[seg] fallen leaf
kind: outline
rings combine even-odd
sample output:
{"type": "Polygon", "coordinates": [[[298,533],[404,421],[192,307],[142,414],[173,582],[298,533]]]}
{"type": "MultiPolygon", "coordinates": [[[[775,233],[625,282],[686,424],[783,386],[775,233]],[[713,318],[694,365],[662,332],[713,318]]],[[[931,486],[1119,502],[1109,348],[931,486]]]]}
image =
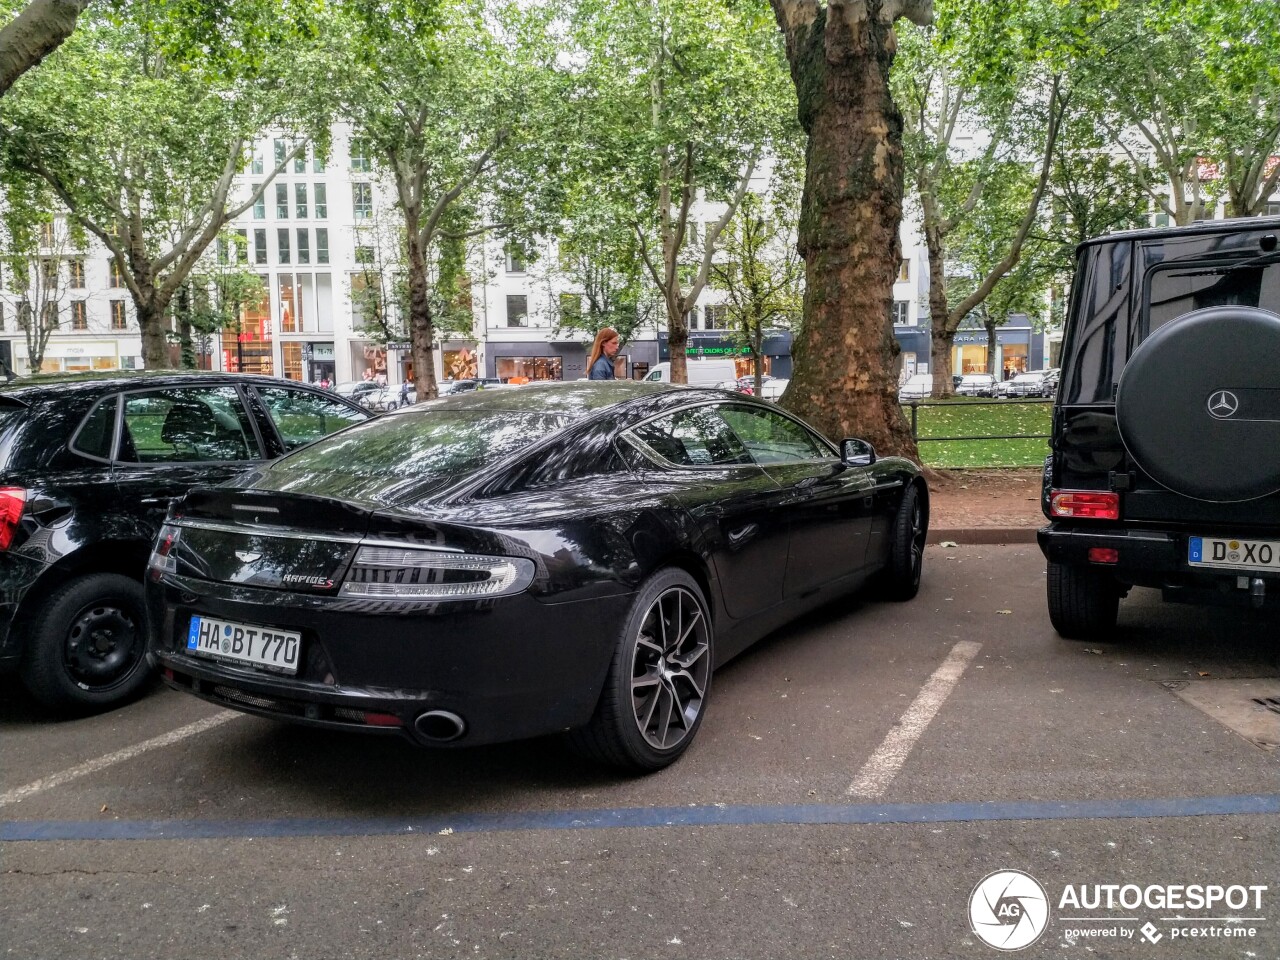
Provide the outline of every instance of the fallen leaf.
{"type": "Polygon", "coordinates": [[[1013,611],[1009,609],[1002,609],[996,611],[997,614],[1002,615],[1010,615],[1013,611]]]}
{"type": "Polygon", "coordinates": [[[1211,675],[1209,672],[1201,671],[1197,673],[1202,677],[1207,677],[1211,675]]]}
{"type": "Polygon", "coordinates": [[[958,543],[954,541],[941,541],[939,545],[944,548],[954,548],[958,547],[958,543]]]}
{"type": "Polygon", "coordinates": [[[107,804],[103,804],[100,809],[100,813],[103,813],[108,812],[109,808],[107,804]]]}
{"type": "Polygon", "coordinates": [[[1085,648],[1085,652],[1092,654],[1100,655],[1104,652],[1100,649],[1092,648],[1085,648]]]}

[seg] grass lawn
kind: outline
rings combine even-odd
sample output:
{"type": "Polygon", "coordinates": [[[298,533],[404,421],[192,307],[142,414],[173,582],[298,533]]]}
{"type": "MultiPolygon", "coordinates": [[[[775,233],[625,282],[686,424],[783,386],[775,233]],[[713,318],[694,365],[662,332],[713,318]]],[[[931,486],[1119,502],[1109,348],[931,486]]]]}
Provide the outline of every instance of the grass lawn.
{"type": "MultiPolygon", "coordinates": [[[[929,401],[918,408],[917,419],[920,455],[926,465],[937,467],[1040,467],[1049,452],[1047,437],[1027,438],[1032,434],[1049,434],[1053,403],[1006,400],[995,402],[958,398],[946,401],[929,401]],[[1000,436],[1020,438],[995,440],[928,440],[934,437],[1000,436]]],[[[904,404],[903,413],[910,419],[911,407],[904,404]]]]}

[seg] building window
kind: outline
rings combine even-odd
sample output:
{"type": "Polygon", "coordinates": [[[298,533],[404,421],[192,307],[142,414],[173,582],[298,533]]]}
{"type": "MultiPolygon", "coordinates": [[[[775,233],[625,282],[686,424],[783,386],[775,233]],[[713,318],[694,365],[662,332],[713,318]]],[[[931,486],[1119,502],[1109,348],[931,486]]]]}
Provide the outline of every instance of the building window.
{"type": "Polygon", "coordinates": [[[303,328],[301,287],[295,281],[293,273],[280,273],[278,277],[278,298],[280,313],[281,331],[287,333],[301,332],[303,328]]]}
{"type": "Polygon", "coordinates": [[[50,301],[43,304],[42,314],[42,318],[45,329],[53,329],[60,325],[58,302],[50,301]]]}
{"type": "Polygon", "coordinates": [[[40,240],[41,246],[48,248],[54,246],[54,224],[51,222],[41,224],[40,240]]]}
{"type": "Polygon", "coordinates": [[[320,183],[314,184],[314,195],[315,207],[314,214],[316,219],[327,219],[327,189],[326,184],[320,183]]]}
{"type": "Polygon", "coordinates": [[[319,264],[329,264],[329,257],[328,232],[327,228],[318,228],[316,231],[316,262],[319,264]]]}
{"type": "Polygon", "coordinates": [[[289,219],[289,213],[287,185],[282,183],[275,184],[276,202],[276,215],[277,219],[289,219]]]}
{"type": "Polygon", "coordinates": [[[516,250],[508,249],[506,257],[507,263],[506,268],[508,273],[514,273],[521,274],[526,272],[526,265],[520,252],[516,250]]]}
{"type": "Polygon", "coordinates": [[[354,219],[358,221],[367,219],[372,216],[372,188],[370,183],[364,182],[352,183],[353,201],[353,211],[354,219]]]}
{"type": "Polygon", "coordinates": [[[261,154],[255,151],[251,159],[250,170],[251,174],[256,175],[262,175],[264,172],[264,162],[261,154]]]}
{"type": "Polygon", "coordinates": [[[306,183],[295,183],[295,217],[299,219],[306,219],[308,216],[308,188],[306,183]]]}
{"type": "Polygon", "coordinates": [[[321,173],[325,172],[325,162],[318,153],[313,157],[312,166],[312,173],[321,173]]]}
{"type": "Polygon", "coordinates": [[[69,271],[69,287],[82,290],[85,286],[85,262],[83,258],[74,258],[68,261],[69,271]]]}
{"type": "Polygon", "coordinates": [[[350,144],[351,170],[355,172],[362,172],[366,173],[371,171],[371,162],[369,156],[368,144],[361,138],[352,138],[350,144]]]}
{"type": "Polygon", "coordinates": [[[0,330],[4,330],[4,321],[5,317],[4,302],[0,300],[0,330]]]}
{"type": "Polygon", "coordinates": [[[528,327],[528,316],[527,295],[508,295],[506,299],[507,319],[507,327],[528,327]]]}
{"type": "Polygon", "coordinates": [[[294,174],[302,174],[306,172],[306,152],[302,150],[294,159],[294,174]]]}
{"type": "Polygon", "coordinates": [[[59,261],[55,258],[46,258],[41,261],[41,272],[43,285],[48,289],[57,287],[59,278],[59,261]]]}
{"type": "Polygon", "coordinates": [[[290,255],[290,231],[286,228],[282,228],[277,231],[278,258],[277,262],[280,264],[288,264],[291,262],[290,255]]]}
{"type": "Polygon", "coordinates": [[[719,305],[708,305],[705,309],[704,315],[705,319],[705,328],[709,330],[721,330],[726,329],[727,325],[726,321],[728,309],[727,305],[721,304],[719,305]]]}
{"type": "Polygon", "coordinates": [[[120,288],[124,286],[123,273],[117,258],[111,257],[108,262],[108,266],[110,275],[110,286],[114,288],[120,288]]]}
{"type": "Polygon", "coordinates": [[[85,331],[88,329],[87,320],[86,300],[74,300],[71,304],[71,311],[72,321],[71,326],[73,331],[85,331]]]}
{"type": "Polygon", "coordinates": [[[375,261],[375,252],[373,247],[368,245],[357,245],[354,249],[354,262],[361,265],[372,265],[375,261]]]}
{"type": "Polygon", "coordinates": [[[254,260],[256,264],[264,264],[268,263],[268,257],[266,233],[266,229],[254,229],[254,260]]]}
{"type": "Polygon", "coordinates": [[[1265,216],[1271,217],[1280,216],[1280,202],[1267,202],[1265,216]]]}
{"type": "MultiPolygon", "coordinates": [[[[258,193],[253,206],[253,219],[265,219],[265,198],[264,193],[258,193]]],[[[252,189],[256,192],[263,189],[261,184],[254,184],[252,189]]]]}
{"type": "Polygon", "coordinates": [[[901,259],[900,266],[897,278],[897,282],[908,282],[910,279],[910,261],[907,259],[901,259]]]}
{"type": "Polygon", "coordinates": [[[126,330],[126,319],[125,302],[122,300],[112,300],[110,302],[111,330],[126,330]]]}
{"type": "Polygon", "coordinates": [[[284,141],[278,139],[273,141],[274,155],[274,160],[277,167],[281,166],[285,161],[288,150],[287,145],[284,141]]]}
{"type": "Polygon", "coordinates": [[[892,309],[893,323],[896,325],[904,325],[909,323],[909,302],[904,300],[894,300],[892,309]]]}
{"type": "Polygon", "coordinates": [[[299,228],[297,231],[297,264],[310,264],[310,256],[309,233],[307,229],[299,228]]]}
{"type": "Polygon", "coordinates": [[[235,262],[243,264],[248,264],[248,237],[246,229],[237,229],[235,242],[235,262]]]}

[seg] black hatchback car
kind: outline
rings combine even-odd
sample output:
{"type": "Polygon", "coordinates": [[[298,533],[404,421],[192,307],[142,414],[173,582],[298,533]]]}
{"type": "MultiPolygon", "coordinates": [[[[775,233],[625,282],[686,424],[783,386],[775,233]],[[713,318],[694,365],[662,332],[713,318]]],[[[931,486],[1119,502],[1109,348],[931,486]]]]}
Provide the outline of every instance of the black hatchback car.
{"type": "Polygon", "coordinates": [[[316,388],[270,377],[189,373],[125,374],[34,377],[0,386],[0,667],[18,671],[33,696],[54,708],[81,710],[111,706],[134,694],[145,681],[145,623],[141,583],[150,549],[171,502],[198,484],[218,483],[259,462],[273,459],[340,428],[368,419],[370,414],[355,405],[316,388]]]}
{"type": "Polygon", "coordinates": [[[642,772],[671,764],[691,743],[709,703],[713,669],[798,614],[875,579],[880,597],[908,600],[918,590],[928,514],[927,492],[918,466],[851,439],[838,448],[774,405],[733,393],[660,384],[580,382],[470,392],[396,411],[310,446],[221,489],[194,492],[174,507],[151,560],[147,589],[155,656],[169,685],[240,711],[321,727],[403,735],[423,745],[470,745],[572,730],[581,750],[609,764],[642,772]]]}
{"type": "Polygon", "coordinates": [[[1276,607],[1280,599],[1280,217],[1203,222],[1187,227],[1118,233],[1087,242],[1079,248],[1052,429],[1052,452],[1044,474],[1043,509],[1050,522],[1038,535],[1048,563],[1048,604],[1052,623],[1062,636],[1087,640],[1115,626],[1121,598],[1134,586],[1158,588],[1167,600],[1276,607]]]}

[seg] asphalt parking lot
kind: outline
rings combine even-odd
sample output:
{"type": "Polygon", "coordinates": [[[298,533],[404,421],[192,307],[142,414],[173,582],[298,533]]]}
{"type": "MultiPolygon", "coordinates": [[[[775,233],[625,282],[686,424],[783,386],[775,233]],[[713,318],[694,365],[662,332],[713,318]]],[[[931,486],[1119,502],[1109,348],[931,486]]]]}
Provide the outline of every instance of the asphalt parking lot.
{"type": "Polygon", "coordinates": [[[1072,643],[1055,637],[1044,610],[1044,565],[1034,545],[929,548],[923,590],[912,604],[846,601],[782,630],[718,674],[709,715],[691,751],[674,767],[644,779],[619,779],[583,764],[550,740],[463,751],[424,752],[399,741],[313,732],[233,714],[164,689],[98,718],[55,722],[8,685],[0,702],[0,949],[9,957],[329,957],[910,958],[998,956],[970,927],[970,893],[994,870],[1022,870],[1042,884],[1051,910],[1042,935],[1022,953],[1029,957],[1280,957],[1280,621],[1254,613],[1168,606],[1146,591],[1125,602],[1115,643],[1072,643]],[[1174,886],[1260,888],[1244,909],[1112,904],[1086,909],[1098,885],[1168,891],[1174,886]],[[1067,888],[1084,893],[1079,909],[1060,909],[1067,888]]]}

